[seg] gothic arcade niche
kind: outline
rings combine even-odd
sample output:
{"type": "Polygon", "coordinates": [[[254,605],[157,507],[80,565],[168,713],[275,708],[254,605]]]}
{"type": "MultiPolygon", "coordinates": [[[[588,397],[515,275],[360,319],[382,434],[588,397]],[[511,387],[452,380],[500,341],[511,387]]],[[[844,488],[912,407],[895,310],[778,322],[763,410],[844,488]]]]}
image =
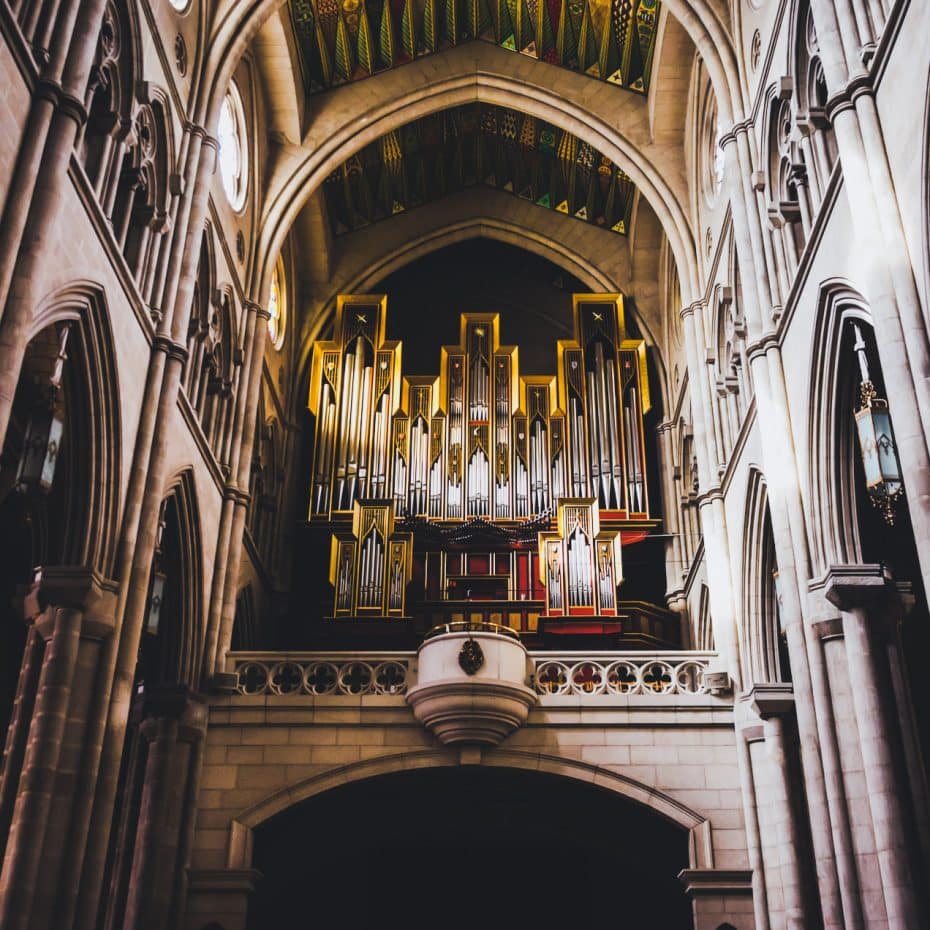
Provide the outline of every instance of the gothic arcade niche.
{"type": "Polygon", "coordinates": [[[503,624],[535,642],[553,636],[594,636],[676,644],[675,625],[665,611],[644,603],[623,605],[616,591],[623,581],[622,548],[642,541],[659,524],[648,508],[645,414],[651,407],[644,341],[628,337],[622,296],[614,294],[575,294],[572,300],[573,338],[557,340],[555,375],[520,375],[519,347],[501,344],[498,313],[462,313],[458,344],[440,346],[438,375],[404,374],[401,342],[385,338],[389,300],[383,295],[340,296],[332,339],[314,344],[309,400],[313,437],[308,529],[319,549],[330,548],[328,587],[324,585],[322,628],[329,634],[350,628],[332,621],[352,620],[368,634],[390,627],[419,633],[438,623],[467,621],[503,624]]]}

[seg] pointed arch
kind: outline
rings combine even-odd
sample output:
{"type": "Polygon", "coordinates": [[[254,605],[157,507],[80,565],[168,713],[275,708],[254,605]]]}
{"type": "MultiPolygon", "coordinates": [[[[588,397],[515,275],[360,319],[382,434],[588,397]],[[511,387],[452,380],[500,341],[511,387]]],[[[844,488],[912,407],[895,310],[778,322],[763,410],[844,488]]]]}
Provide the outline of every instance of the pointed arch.
{"type": "Polygon", "coordinates": [[[839,409],[840,400],[848,386],[849,366],[843,364],[840,355],[844,326],[848,321],[857,320],[870,330],[874,327],[866,299],[844,279],[831,279],[821,287],[812,340],[810,398],[811,415],[808,422],[808,460],[807,475],[809,520],[807,524],[814,575],[822,573],[829,565],[858,563],[861,555],[857,529],[856,505],[852,469],[842,465],[853,462],[852,409],[839,409]]]}
{"type": "Polygon", "coordinates": [[[69,412],[72,434],[81,437],[80,454],[74,456],[73,487],[69,488],[68,540],[65,557],[71,564],[93,566],[105,577],[112,577],[118,537],[121,475],[122,428],[118,400],[120,392],[109,307],[103,289],[94,283],[80,281],[64,286],[46,297],[37,308],[30,333],[30,342],[42,331],[57,324],[71,322],[73,326],[68,349],[68,364],[73,375],[76,391],[69,412]]]}
{"type": "Polygon", "coordinates": [[[165,507],[166,530],[170,528],[176,535],[178,579],[168,579],[173,583],[176,594],[176,616],[162,616],[161,621],[166,634],[165,645],[164,668],[167,679],[198,688],[205,640],[205,626],[203,604],[203,560],[199,511],[193,469],[188,467],[169,478],[166,488],[165,507]],[[169,520],[173,520],[173,526],[167,526],[169,520]]]}
{"type": "Polygon", "coordinates": [[[739,645],[745,677],[743,687],[747,689],[758,683],[784,681],[789,669],[784,668],[779,648],[780,634],[777,599],[777,565],[766,481],[761,471],[753,465],[749,472],[744,516],[742,558],[742,599],[739,632],[739,645]]]}

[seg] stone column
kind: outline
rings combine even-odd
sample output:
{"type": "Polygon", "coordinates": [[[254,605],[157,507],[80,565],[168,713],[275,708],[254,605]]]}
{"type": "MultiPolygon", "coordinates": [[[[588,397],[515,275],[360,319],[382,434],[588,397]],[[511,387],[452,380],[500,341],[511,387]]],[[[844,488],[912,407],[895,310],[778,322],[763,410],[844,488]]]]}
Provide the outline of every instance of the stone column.
{"type": "Polygon", "coordinates": [[[702,304],[697,302],[681,311],[689,375],[689,385],[701,499],[701,522],[704,538],[709,580],[709,587],[716,644],[726,671],[732,681],[738,683],[740,679],[740,665],[735,614],[733,606],[725,518],[714,465],[716,459],[707,406],[708,394],[704,389],[706,373],[702,360],[699,337],[700,330],[694,318],[696,314],[702,312],[702,304]]]}
{"type": "Polygon", "coordinates": [[[141,726],[142,735],[149,743],[124,921],[122,930],[172,930],[179,925],[185,829],[189,820],[195,816],[195,800],[191,789],[200,747],[205,734],[207,713],[203,700],[183,686],[157,686],[145,695],[144,720],[141,726]]]}
{"type": "Polygon", "coordinates": [[[7,731],[2,764],[0,768],[0,863],[12,819],[23,761],[25,756],[44,653],[44,643],[33,622],[28,631],[11,718],[7,731]]]}
{"type": "Polygon", "coordinates": [[[189,133],[184,194],[179,207],[162,304],[172,310],[165,313],[156,339],[146,385],[149,402],[144,405],[136,440],[136,458],[129,486],[118,563],[130,578],[125,587],[119,644],[110,658],[112,674],[101,696],[99,767],[87,786],[92,796],[84,811],[87,842],[74,927],[84,930],[95,928],[123,744],[132,693],[134,670],[148,593],[148,581],[167,469],[166,444],[179,389],[200,241],[216,154],[216,141],[195,126],[189,133]]]}
{"type": "Polygon", "coordinates": [[[815,927],[819,920],[809,912],[805,894],[803,865],[808,846],[807,829],[800,821],[796,786],[792,784],[789,739],[785,729],[793,725],[795,700],[792,685],[783,683],[756,683],[748,695],[757,714],[764,721],[763,734],[773,772],[776,778],[776,796],[770,799],[776,810],[778,848],[780,856],[779,868],[783,895],[787,930],[804,930],[815,927]]]}
{"type": "Polygon", "coordinates": [[[853,701],[881,877],[881,885],[890,927],[896,930],[917,930],[923,925],[916,897],[916,876],[912,871],[903,802],[908,793],[892,750],[891,721],[885,700],[878,690],[884,677],[880,669],[875,640],[882,636],[888,599],[888,579],[881,565],[858,565],[854,566],[832,566],[826,578],[825,596],[841,610],[853,701]]]}
{"type": "Polygon", "coordinates": [[[86,740],[88,695],[92,689],[100,640],[112,634],[116,587],[88,569],[61,568],[40,570],[24,606],[35,621],[36,631],[46,642],[16,802],[0,880],[0,925],[6,930],[46,925],[58,896],[68,891],[59,884],[59,872],[68,844],[73,809],[75,773],[79,767],[86,740]]]}
{"type": "Polygon", "coordinates": [[[83,97],[95,53],[106,0],[67,0],[56,29],[55,53],[35,95],[0,226],[0,426],[0,446],[4,441],[28,338],[29,326],[39,295],[36,290],[38,265],[47,255],[49,233],[58,217],[61,186],[67,179],[67,170],[77,135],[86,118],[83,97]]]}
{"type": "Polygon", "coordinates": [[[261,873],[252,868],[219,870],[198,870],[190,872],[188,902],[182,927],[186,930],[199,930],[212,921],[219,923],[225,930],[246,930],[247,911],[249,896],[261,878],[261,873]]]}
{"type": "Polygon", "coordinates": [[[756,930],[752,896],[752,875],[748,870],[731,870],[708,868],[684,869],[678,876],[692,900],[694,919],[694,930],[718,930],[721,924],[728,923],[740,930],[756,930]]]}
{"type": "Polygon", "coordinates": [[[735,716],[740,719],[737,728],[737,748],[747,843],[747,851],[752,877],[752,889],[756,930],[770,930],[771,925],[766,884],[766,873],[762,848],[762,838],[758,807],[758,796],[750,749],[751,743],[763,740],[762,728],[747,719],[745,698],[734,706],[735,716]]]}

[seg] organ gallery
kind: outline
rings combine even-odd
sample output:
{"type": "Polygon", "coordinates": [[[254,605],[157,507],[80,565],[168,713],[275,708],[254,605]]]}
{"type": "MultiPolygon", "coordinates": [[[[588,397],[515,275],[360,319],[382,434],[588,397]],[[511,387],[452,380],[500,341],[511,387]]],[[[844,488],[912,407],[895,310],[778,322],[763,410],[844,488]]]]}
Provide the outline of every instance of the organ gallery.
{"type": "Polygon", "coordinates": [[[388,301],[384,295],[345,295],[338,297],[333,338],[314,345],[309,400],[313,437],[308,530],[318,545],[329,536],[329,573],[317,597],[326,620],[395,621],[420,633],[440,622],[479,621],[503,624],[528,637],[645,635],[647,641],[675,639],[674,627],[663,609],[643,603],[624,607],[617,594],[623,581],[622,548],[642,540],[659,522],[649,514],[644,416],[651,408],[644,341],[627,333],[622,295],[577,293],[572,299],[573,338],[556,341],[556,371],[550,375],[521,375],[518,346],[501,344],[501,317],[495,313],[462,313],[457,344],[438,347],[438,375],[405,372],[402,342],[387,339],[388,301]]]}

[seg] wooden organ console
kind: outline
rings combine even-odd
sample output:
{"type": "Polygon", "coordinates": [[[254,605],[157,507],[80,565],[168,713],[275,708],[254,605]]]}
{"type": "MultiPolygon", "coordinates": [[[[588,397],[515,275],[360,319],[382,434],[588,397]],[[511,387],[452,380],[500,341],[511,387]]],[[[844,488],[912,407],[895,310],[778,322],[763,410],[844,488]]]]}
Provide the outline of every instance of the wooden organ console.
{"type": "Polygon", "coordinates": [[[518,347],[500,344],[500,317],[493,313],[462,313],[459,344],[441,347],[438,376],[403,374],[401,342],[386,339],[387,298],[382,295],[347,295],[338,297],[333,338],[314,344],[309,401],[314,436],[308,522],[312,531],[329,536],[330,619],[400,621],[410,630],[424,631],[439,622],[482,620],[509,625],[531,639],[549,633],[622,634],[635,627],[645,643],[675,642],[678,624],[663,609],[645,604],[623,605],[616,591],[622,580],[621,546],[643,539],[659,522],[649,515],[643,418],[650,406],[644,342],[627,335],[621,294],[578,294],[573,297],[574,338],[557,342],[557,373],[552,376],[520,376],[518,347]]]}

